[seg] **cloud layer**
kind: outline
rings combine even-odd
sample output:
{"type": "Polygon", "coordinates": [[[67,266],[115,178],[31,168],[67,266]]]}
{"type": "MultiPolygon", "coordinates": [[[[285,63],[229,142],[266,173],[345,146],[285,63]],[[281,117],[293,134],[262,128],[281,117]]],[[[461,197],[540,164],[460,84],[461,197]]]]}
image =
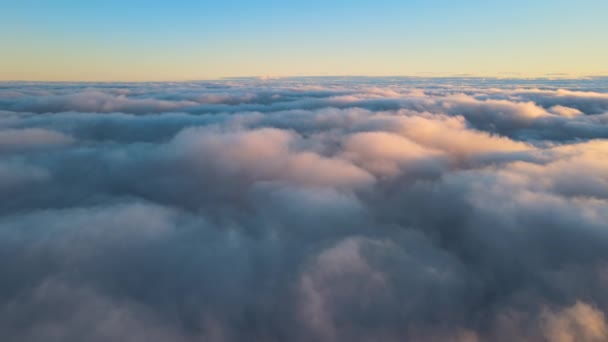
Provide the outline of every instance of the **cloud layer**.
{"type": "Polygon", "coordinates": [[[608,130],[607,80],[524,80],[368,78],[313,78],[274,80],[238,79],[214,82],[118,84],[0,83],[0,275],[0,334],[8,341],[380,341],[604,341],[608,339],[608,130]]]}

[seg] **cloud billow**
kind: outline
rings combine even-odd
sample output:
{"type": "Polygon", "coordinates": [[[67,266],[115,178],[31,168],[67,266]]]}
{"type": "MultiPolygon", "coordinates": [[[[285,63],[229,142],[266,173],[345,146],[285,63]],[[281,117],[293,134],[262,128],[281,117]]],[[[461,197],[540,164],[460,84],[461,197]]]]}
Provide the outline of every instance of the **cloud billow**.
{"type": "Polygon", "coordinates": [[[0,281],[0,334],[8,341],[425,341],[606,341],[608,334],[608,101],[604,80],[513,80],[366,78],[297,78],[276,80],[236,79],[213,82],[165,83],[7,83],[0,87],[0,281]]]}

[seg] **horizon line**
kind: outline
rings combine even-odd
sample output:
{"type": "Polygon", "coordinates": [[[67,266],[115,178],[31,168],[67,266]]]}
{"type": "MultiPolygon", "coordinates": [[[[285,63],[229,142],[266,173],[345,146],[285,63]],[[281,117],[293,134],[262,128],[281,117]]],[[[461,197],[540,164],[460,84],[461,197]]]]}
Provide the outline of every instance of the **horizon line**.
{"type": "Polygon", "coordinates": [[[46,80],[42,79],[38,80],[28,79],[0,79],[0,83],[173,83],[196,82],[243,80],[251,80],[270,81],[296,79],[321,79],[325,78],[329,79],[364,78],[372,79],[393,78],[416,79],[477,79],[518,80],[578,80],[604,78],[608,78],[608,72],[602,72],[597,74],[583,75],[578,75],[559,73],[554,73],[535,76],[511,75],[507,76],[491,75],[456,74],[436,75],[372,75],[357,74],[349,75],[288,75],[284,76],[272,75],[238,76],[231,76],[212,78],[176,79],[142,80],[46,80]]]}

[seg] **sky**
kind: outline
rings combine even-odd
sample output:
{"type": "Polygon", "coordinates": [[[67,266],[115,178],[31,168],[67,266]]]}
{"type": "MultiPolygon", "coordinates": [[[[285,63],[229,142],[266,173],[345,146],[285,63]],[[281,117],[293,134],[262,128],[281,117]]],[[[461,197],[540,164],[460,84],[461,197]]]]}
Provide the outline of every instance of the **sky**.
{"type": "Polygon", "coordinates": [[[608,45],[604,42],[608,32],[608,2],[601,0],[482,1],[478,0],[451,1],[445,0],[414,1],[410,0],[310,1],[242,0],[209,1],[181,0],[174,1],[62,0],[0,0],[0,80],[87,81],[138,81],[212,79],[227,77],[258,76],[380,75],[431,76],[465,75],[511,77],[608,75],[608,45]]]}

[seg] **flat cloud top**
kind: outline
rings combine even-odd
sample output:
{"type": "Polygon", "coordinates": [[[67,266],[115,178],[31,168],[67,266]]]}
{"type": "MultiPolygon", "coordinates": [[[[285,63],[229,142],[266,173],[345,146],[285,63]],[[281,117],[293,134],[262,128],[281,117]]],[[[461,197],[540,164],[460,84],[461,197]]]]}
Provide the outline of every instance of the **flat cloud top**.
{"type": "Polygon", "coordinates": [[[406,341],[606,341],[608,335],[608,80],[600,78],[584,80],[529,80],[366,78],[295,78],[287,79],[236,79],[212,82],[156,83],[0,83],[0,274],[0,334],[10,341],[406,341]]]}

